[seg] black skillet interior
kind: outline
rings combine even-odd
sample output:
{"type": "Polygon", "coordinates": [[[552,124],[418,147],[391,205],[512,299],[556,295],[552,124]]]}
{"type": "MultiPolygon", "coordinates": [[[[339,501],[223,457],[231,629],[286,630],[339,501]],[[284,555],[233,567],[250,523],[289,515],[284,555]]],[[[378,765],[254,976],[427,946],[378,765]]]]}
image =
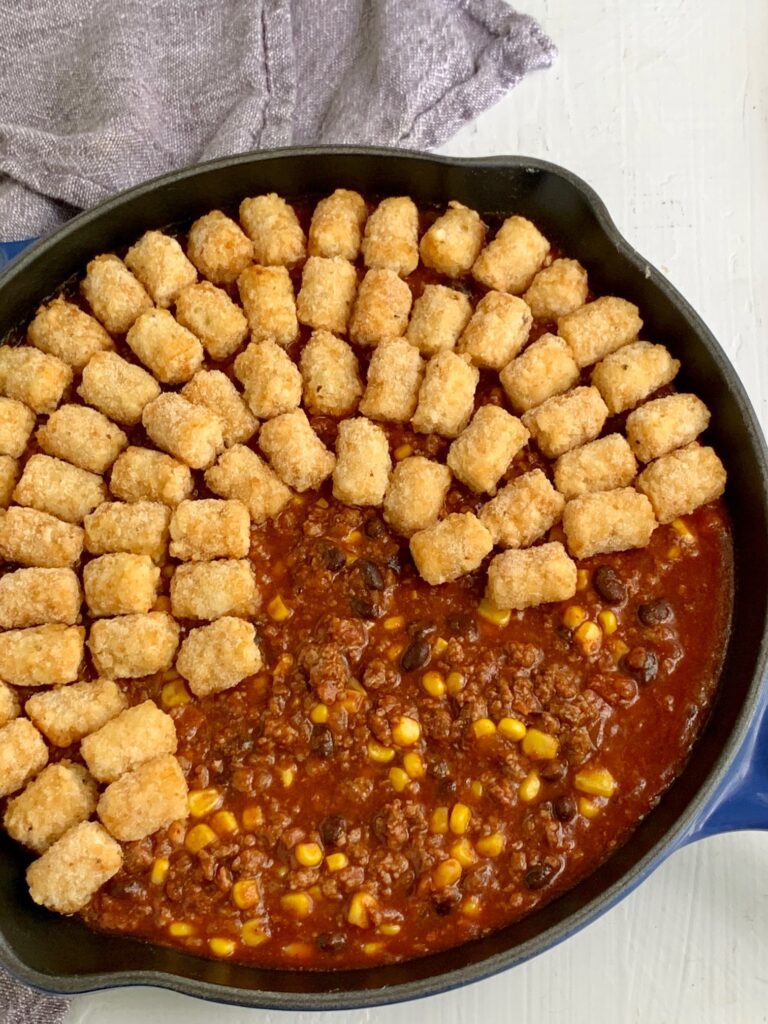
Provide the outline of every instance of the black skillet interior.
{"type": "Polygon", "coordinates": [[[78,921],[52,915],[32,905],[23,880],[24,859],[4,835],[0,841],[0,961],[30,984],[47,990],[68,993],[129,984],[154,984],[210,999],[250,1006],[310,1010],[375,1005],[428,995],[482,978],[544,951],[599,914],[630,889],[677,844],[704,807],[737,751],[752,716],[765,661],[768,561],[768,493],[764,441],[742,385],[710,332],[679,294],[620,237],[598,197],[576,177],[551,164],[516,156],[464,161],[395,151],[344,148],[286,151],[235,157],[177,173],[137,188],[81,216],[22,255],[0,279],[0,338],[31,315],[38,304],[97,253],[115,250],[135,240],[146,229],[189,220],[214,207],[235,205],[246,196],[274,190],[289,198],[318,197],[344,186],[370,195],[409,194],[420,204],[442,206],[454,198],[484,213],[519,213],[531,218],[557,246],[586,265],[595,292],[619,294],[638,303],[645,322],[644,337],[666,343],[684,363],[678,384],[699,394],[715,413],[709,437],[729,469],[728,499],[734,527],[736,558],[735,630],[728,647],[718,708],[682,775],[624,847],[583,883],[530,917],[487,938],[435,956],[365,972],[324,973],[268,971],[190,957],[173,950],[91,932],[78,921]]]}

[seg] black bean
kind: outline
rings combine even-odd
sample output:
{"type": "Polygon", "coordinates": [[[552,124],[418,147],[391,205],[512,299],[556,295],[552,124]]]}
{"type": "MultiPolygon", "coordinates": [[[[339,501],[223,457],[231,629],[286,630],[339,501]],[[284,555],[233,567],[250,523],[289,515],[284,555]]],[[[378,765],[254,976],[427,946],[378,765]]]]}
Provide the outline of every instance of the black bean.
{"type": "Polygon", "coordinates": [[[445,622],[447,632],[454,636],[459,636],[471,641],[477,640],[479,635],[477,623],[473,617],[465,613],[454,613],[447,616],[445,622]]]}
{"type": "Polygon", "coordinates": [[[331,571],[336,572],[341,570],[346,565],[346,559],[344,553],[337,547],[328,543],[323,543],[319,545],[319,555],[324,566],[331,571]]]}
{"type": "Polygon", "coordinates": [[[648,647],[639,646],[634,648],[621,659],[620,665],[624,671],[633,676],[640,685],[647,685],[654,680],[658,672],[658,658],[654,650],[648,647]]]}
{"type": "Polygon", "coordinates": [[[429,643],[420,637],[412,641],[402,654],[400,661],[401,668],[405,671],[414,671],[421,668],[426,665],[430,658],[431,648],[429,643]]]}
{"type": "Polygon", "coordinates": [[[345,948],[347,941],[346,936],[342,933],[326,933],[318,934],[315,941],[318,947],[325,952],[335,953],[339,952],[345,948]]]}
{"type": "Polygon", "coordinates": [[[572,820],[576,814],[577,808],[575,799],[569,795],[561,795],[554,800],[552,804],[553,813],[558,820],[562,822],[568,822],[572,820]]]}
{"type": "Polygon", "coordinates": [[[441,916],[446,916],[451,913],[455,905],[455,901],[445,900],[447,899],[443,899],[435,901],[434,908],[436,913],[441,916]]]}
{"type": "Polygon", "coordinates": [[[334,745],[333,736],[331,730],[324,726],[314,726],[312,732],[310,743],[310,748],[315,755],[322,758],[328,758],[332,756],[334,752],[334,745]]]}
{"type": "Polygon", "coordinates": [[[368,590],[379,591],[384,590],[384,579],[378,566],[372,561],[368,559],[358,559],[354,566],[360,571],[364,584],[368,590]]]}
{"type": "Polygon", "coordinates": [[[544,888],[551,880],[554,873],[554,869],[551,865],[545,864],[541,864],[529,869],[525,875],[523,880],[525,885],[529,890],[534,891],[544,888]]]}
{"type": "Polygon", "coordinates": [[[352,610],[359,618],[372,619],[379,617],[381,611],[373,601],[366,597],[352,594],[350,598],[350,606],[352,610]]]}
{"type": "Polygon", "coordinates": [[[321,839],[325,845],[334,846],[346,835],[347,827],[346,819],[341,814],[330,814],[323,818],[319,825],[319,831],[321,839]]]}
{"type": "Polygon", "coordinates": [[[552,760],[543,763],[539,770],[539,774],[541,778],[547,781],[556,781],[562,778],[566,771],[566,767],[563,762],[556,760],[552,760]]]}
{"type": "Polygon", "coordinates": [[[593,584],[598,593],[606,603],[614,605],[619,604],[626,599],[626,587],[613,568],[602,565],[597,567],[593,575],[593,584]]]}
{"type": "Polygon", "coordinates": [[[427,620],[414,620],[408,624],[407,629],[408,634],[414,638],[421,638],[432,634],[436,632],[436,624],[427,620]]]}
{"type": "Polygon", "coordinates": [[[663,598],[660,598],[640,605],[638,609],[638,617],[642,624],[649,627],[665,623],[672,618],[673,613],[672,608],[668,601],[663,598]]]}
{"type": "Polygon", "coordinates": [[[375,515],[370,517],[365,521],[364,528],[366,535],[371,538],[376,539],[383,537],[387,532],[386,527],[382,519],[375,515]]]}

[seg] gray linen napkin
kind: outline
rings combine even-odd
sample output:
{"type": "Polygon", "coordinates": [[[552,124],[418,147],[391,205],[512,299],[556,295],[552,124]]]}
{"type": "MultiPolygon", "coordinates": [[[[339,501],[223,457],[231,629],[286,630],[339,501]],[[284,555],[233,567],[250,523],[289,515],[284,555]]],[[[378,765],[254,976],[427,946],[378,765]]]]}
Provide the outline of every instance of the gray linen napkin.
{"type": "MultiPolygon", "coordinates": [[[[227,154],[292,144],[351,143],[427,148],[439,145],[520,81],[529,71],[551,65],[557,51],[535,21],[499,0],[154,0],[0,0],[0,241],[40,234],[125,187],[181,166],[227,154]]],[[[0,1024],[43,1024],[60,1021],[68,1004],[32,993],[0,972],[0,1024]]]]}

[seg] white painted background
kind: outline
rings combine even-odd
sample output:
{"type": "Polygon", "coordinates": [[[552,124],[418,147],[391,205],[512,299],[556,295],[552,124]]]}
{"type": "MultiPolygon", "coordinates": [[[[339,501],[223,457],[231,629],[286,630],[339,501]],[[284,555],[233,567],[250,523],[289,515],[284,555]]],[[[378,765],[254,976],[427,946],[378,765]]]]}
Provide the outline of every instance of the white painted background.
{"type": "MultiPolygon", "coordinates": [[[[595,187],[628,240],[669,276],[710,325],[736,365],[767,428],[768,421],[768,1],[759,0],[515,0],[520,8],[538,17],[561,49],[556,68],[535,75],[445,146],[445,152],[458,155],[517,153],[550,159],[571,168],[595,187]]],[[[768,1018],[768,835],[744,833],[715,838],[678,852],[635,893],[580,935],[516,970],[458,992],[416,1004],[335,1014],[294,1014],[216,1007],[152,989],[124,990],[75,998],[66,1024],[133,1024],[141,1020],[180,1024],[405,1024],[418,1015],[425,1024],[500,1024],[511,1020],[519,1024],[756,1024],[768,1018]]]]}

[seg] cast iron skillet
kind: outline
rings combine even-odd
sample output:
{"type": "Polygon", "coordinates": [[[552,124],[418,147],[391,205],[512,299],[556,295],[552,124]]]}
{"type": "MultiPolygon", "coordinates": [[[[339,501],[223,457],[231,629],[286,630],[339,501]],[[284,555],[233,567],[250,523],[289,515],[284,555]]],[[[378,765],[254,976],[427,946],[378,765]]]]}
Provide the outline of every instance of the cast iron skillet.
{"type": "Polygon", "coordinates": [[[67,994],[133,984],[156,985],[203,998],[247,1006],[298,1010],[355,1008],[427,996],[492,975],[540,953],[584,926],[630,891],[671,852],[690,841],[719,831],[768,825],[768,768],[760,766],[754,752],[768,737],[767,700],[762,685],[767,653],[768,501],[766,450],[756,418],[740,381],[711,332],[676,290],[621,238],[598,196],[576,176],[552,164],[521,157],[462,160],[380,149],[343,148],[287,150],[228,158],[174,173],[139,186],[78,217],[19,256],[0,277],[0,336],[32,314],[38,304],[97,253],[113,251],[137,239],[144,231],[193,218],[215,207],[235,205],[245,196],[276,190],[288,199],[324,195],[341,186],[375,195],[408,194],[421,204],[443,205],[454,198],[484,213],[519,213],[530,217],[558,247],[584,264],[597,293],[616,293],[639,304],[645,324],[644,336],[667,344],[684,363],[677,384],[700,395],[715,413],[708,435],[729,470],[728,499],[735,539],[735,624],[727,649],[717,707],[685,770],[625,846],[584,882],[531,916],[488,937],[430,957],[367,971],[323,973],[266,970],[195,958],[175,950],[91,932],[77,920],[53,915],[31,904],[23,877],[25,859],[7,837],[0,838],[0,961],[15,975],[37,988],[67,994]]]}

